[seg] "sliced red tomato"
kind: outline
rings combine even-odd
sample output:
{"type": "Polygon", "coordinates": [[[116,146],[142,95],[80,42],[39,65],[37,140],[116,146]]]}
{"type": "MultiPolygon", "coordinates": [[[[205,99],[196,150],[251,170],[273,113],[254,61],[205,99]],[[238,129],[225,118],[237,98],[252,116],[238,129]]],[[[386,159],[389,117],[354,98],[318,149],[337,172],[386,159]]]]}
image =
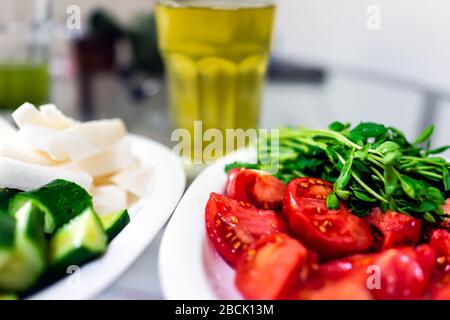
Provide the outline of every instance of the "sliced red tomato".
{"type": "Polygon", "coordinates": [[[226,195],[236,200],[247,202],[261,209],[280,210],[282,207],[282,203],[286,186],[285,184],[267,172],[242,168],[235,168],[229,171],[226,186],[226,195]]]}
{"type": "MultiPolygon", "coordinates": [[[[440,223],[440,227],[441,227],[445,229],[450,231],[450,218],[445,218],[445,220],[444,221],[440,223]]],[[[448,198],[445,203],[442,207],[445,214],[450,214],[450,198],[448,198]]]]}
{"type": "Polygon", "coordinates": [[[362,273],[351,272],[349,275],[341,279],[335,281],[327,282],[319,289],[313,290],[309,289],[305,289],[299,292],[296,299],[307,300],[372,300],[373,298],[369,290],[366,285],[366,280],[367,276],[362,273]]]}
{"type": "Polygon", "coordinates": [[[431,232],[429,244],[436,250],[437,258],[437,262],[441,269],[450,264],[450,232],[446,230],[442,229],[436,229],[431,232]]]}
{"type": "Polygon", "coordinates": [[[435,256],[434,249],[427,245],[421,245],[415,249],[408,247],[393,248],[375,254],[355,255],[323,264],[313,278],[306,283],[299,291],[297,298],[304,299],[417,299],[423,298],[431,280],[435,262],[435,256]]]}
{"type": "MultiPolygon", "coordinates": [[[[288,199],[290,194],[294,195],[300,199],[321,200],[325,201],[329,193],[331,193],[333,189],[333,185],[329,182],[324,180],[313,178],[298,178],[291,181],[288,185],[288,187],[285,192],[285,196],[283,205],[285,214],[289,219],[288,215],[290,211],[288,207],[289,203],[288,199]]],[[[318,203],[326,203],[322,201],[318,201],[318,203]]]]}
{"type": "Polygon", "coordinates": [[[205,210],[205,219],[207,232],[210,239],[216,249],[221,255],[230,265],[234,266],[243,252],[247,249],[248,245],[261,237],[284,231],[285,231],[285,224],[277,215],[274,211],[268,210],[261,210],[254,207],[247,203],[237,201],[216,193],[211,193],[210,197],[205,210]]]}
{"type": "Polygon", "coordinates": [[[420,238],[422,225],[421,221],[405,214],[388,210],[383,213],[380,208],[375,208],[363,219],[373,227],[375,235],[375,239],[373,247],[377,250],[383,250],[402,245],[412,246],[416,244],[420,238]]]}
{"type": "Polygon", "coordinates": [[[429,289],[429,298],[435,300],[450,300],[450,270],[441,270],[443,271],[436,272],[433,279],[429,289]]]}
{"type": "Polygon", "coordinates": [[[430,286],[429,293],[429,298],[436,300],[450,300],[450,232],[446,230],[442,229],[436,229],[431,231],[430,235],[429,244],[436,252],[436,265],[437,265],[432,282],[430,286]]]}
{"type": "Polygon", "coordinates": [[[323,180],[311,178],[299,178],[293,180],[289,183],[285,193],[284,206],[284,211],[288,218],[290,227],[297,238],[310,248],[317,252],[321,260],[326,260],[368,250],[371,246],[373,241],[371,230],[368,224],[360,218],[354,215],[341,203],[337,210],[329,210],[326,206],[326,197],[331,192],[332,188],[331,184],[323,180]]]}
{"type": "Polygon", "coordinates": [[[373,263],[376,256],[375,254],[358,254],[335,260],[325,263],[320,266],[319,277],[324,279],[331,280],[337,280],[342,278],[348,275],[349,273],[357,271],[358,272],[365,272],[367,267],[373,263]]]}
{"type": "Polygon", "coordinates": [[[435,254],[434,249],[427,245],[421,245],[415,249],[408,247],[394,248],[381,252],[375,260],[374,265],[379,268],[380,282],[380,288],[371,290],[372,294],[376,299],[383,300],[394,300],[421,299],[423,298],[430,283],[431,278],[435,263],[435,254]]]}
{"type": "Polygon", "coordinates": [[[294,287],[301,282],[306,280],[310,271],[315,266],[315,255],[311,253],[299,242],[285,234],[281,233],[264,238],[253,244],[239,262],[236,271],[236,285],[244,297],[248,299],[282,299],[288,297],[294,287]]]}
{"type": "Polygon", "coordinates": [[[444,213],[449,214],[450,214],[450,198],[448,198],[443,206],[444,213]]]}
{"type": "Polygon", "coordinates": [[[367,285],[367,280],[369,275],[367,267],[373,264],[376,254],[358,254],[344,258],[328,262],[324,264],[320,265],[319,269],[299,290],[295,298],[298,299],[326,300],[343,299],[348,300],[373,299],[367,285]]]}

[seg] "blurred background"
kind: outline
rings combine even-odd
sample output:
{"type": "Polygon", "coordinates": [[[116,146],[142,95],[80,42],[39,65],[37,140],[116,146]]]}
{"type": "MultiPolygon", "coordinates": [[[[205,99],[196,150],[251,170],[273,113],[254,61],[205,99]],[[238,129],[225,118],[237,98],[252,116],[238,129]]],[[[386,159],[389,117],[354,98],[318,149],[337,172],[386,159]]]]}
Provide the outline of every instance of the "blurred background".
{"type": "MultiPolygon", "coordinates": [[[[450,130],[446,122],[450,117],[450,43],[448,39],[450,2],[443,0],[375,0],[278,0],[274,37],[267,79],[262,101],[260,126],[266,128],[285,124],[323,127],[335,120],[354,122],[377,121],[399,127],[411,138],[429,123],[436,123],[435,144],[449,144],[450,130]]],[[[170,131],[163,66],[157,48],[157,36],[154,14],[155,0],[1,0],[0,21],[0,108],[5,113],[27,100],[38,105],[48,101],[53,102],[65,112],[80,119],[122,116],[131,131],[170,144],[170,131]]],[[[132,269],[112,288],[103,294],[100,298],[162,298],[157,277],[155,256],[159,242],[157,240],[132,269]]]]}

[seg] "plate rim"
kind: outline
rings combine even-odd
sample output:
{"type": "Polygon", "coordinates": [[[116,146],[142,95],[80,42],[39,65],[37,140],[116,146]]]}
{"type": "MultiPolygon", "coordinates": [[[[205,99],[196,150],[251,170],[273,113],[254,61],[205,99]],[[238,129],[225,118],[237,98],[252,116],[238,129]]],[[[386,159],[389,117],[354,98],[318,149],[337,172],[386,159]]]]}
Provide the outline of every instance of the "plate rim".
{"type": "MultiPolygon", "coordinates": [[[[174,254],[171,242],[177,231],[177,227],[182,221],[179,217],[183,215],[185,210],[189,210],[189,204],[197,191],[204,181],[208,181],[207,176],[212,172],[232,161],[247,161],[253,158],[256,149],[250,147],[233,152],[209,165],[197,176],[184,193],[175,210],[166,228],[159,248],[158,269],[161,288],[164,298],[170,300],[216,300],[222,298],[214,290],[213,285],[207,281],[206,274],[208,271],[198,274],[202,279],[193,279],[193,274],[185,275],[185,279],[181,277],[177,269],[183,262],[174,263],[173,258],[174,254]],[[190,294],[179,292],[184,280],[185,287],[195,287],[195,294],[190,294]],[[167,280],[176,278],[178,281],[167,280]]],[[[203,232],[198,237],[201,243],[197,243],[197,252],[201,252],[201,257],[197,257],[197,261],[192,262],[198,265],[204,257],[206,240],[206,232],[203,219],[201,219],[202,228],[203,232]]],[[[225,185],[223,185],[222,191],[216,190],[202,190],[208,193],[215,191],[223,193],[225,185]]],[[[226,176],[225,171],[223,177],[225,182],[226,176]]],[[[203,211],[200,213],[203,218],[203,211]]],[[[226,264],[217,254],[216,255],[226,264]]]]}

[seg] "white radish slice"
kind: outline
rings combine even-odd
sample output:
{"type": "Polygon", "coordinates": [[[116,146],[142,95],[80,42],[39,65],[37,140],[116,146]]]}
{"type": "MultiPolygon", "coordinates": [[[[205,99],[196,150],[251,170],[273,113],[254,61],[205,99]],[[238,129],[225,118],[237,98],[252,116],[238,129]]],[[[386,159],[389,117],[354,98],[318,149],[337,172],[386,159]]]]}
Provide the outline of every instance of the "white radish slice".
{"type": "Polygon", "coordinates": [[[65,154],[67,154],[70,160],[75,161],[82,160],[101,152],[104,150],[109,148],[115,144],[126,135],[126,128],[122,121],[118,119],[113,119],[111,120],[104,120],[88,122],[74,126],[61,132],[56,143],[59,149],[63,150],[65,154]]]}
{"type": "Polygon", "coordinates": [[[67,155],[57,142],[58,138],[59,132],[53,129],[46,127],[39,126],[30,124],[26,124],[19,131],[18,136],[19,140],[41,151],[46,153],[54,160],[63,161],[68,159],[67,155]]]}
{"type": "Polygon", "coordinates": [[[122,210],[127,208],[127,195],[126,191],[119,187],[114,185],[100,186],[102,187],[93,188],[92,192],[94,209],[99,215],[106,214],[122,210]]]}
{"type": "Polygon", "coordinates": [[[52,127],[52,123],[45,117],[43,116],[35,106],[27,102],[23,104],[12,113],[12,117],[19,128],[32,124],[35,125],[47,127],[52,127]]]}
{"type": "Polygon", "coordinates": [[[126,128],[122,120],[118,119],[110,119],[104,120],[92,121],[80,124],[80,125],[70,129],[67,131],[76,131],[90,143],[95,146],[101,149],[105,149],[115,144],[127,134],[126,128]]]}
{"type": "Polygon", "coordinates": [[[8,144],[16,140],[18,131],[8,121],[1,117],[0,118],[0,143],[8,143],[8,144]]]}
{"type": "Polygon", "coordinates": [[[93,177],[97,177],[111,174],[130,167],[136,164],[137,161],[130,151],[129,142],[125,139],[123,139],[111,148],[101,152],[83,160],[72,163],[78,168],[93,177]]]}
{"type": "Polygon", "coordinates": [[[140,168],[127,170],[121,172],[113,176],[111,180],[119,186],[131,193],[139,197],[145,196],[151,189],[153,183],[153,179],[154,169],[150,167],[144,167],[140,168]]]}
{"type": "Polygon", "coordinates": [[[41,113],[49,122],[51,122],[53,128],[60,130],[63,130],[71,127],[78,123],[77,122],[77,121],[65,115],[53,104],[47,104],[40,106],[40,108],[39,109],[41,113]]]}
{"type": "Polygon", "coordinates": [[[78,184],[88,191],[90,189],[92,182],[92,177],[85,173],[40,165],[32,164],[0,156],[0,185],[4,187],[13,188],[27,191],[36,188],[40,187],[56,179],[64,179],[78,184]]]}
{"type": "Polygon", "coordinates": [[[67,155],[68,159],[73,161],[77,161],[85,159],[102,151],[101,149],[95,146],[82,136],[80,132],[72,129],[76,129],[76,127],[70,129],[60,132],[54,141],[54,147],[60,150],[67,155]]]}
{"type": "Polygon", "coordinates": [[[43,153],[33,149],[25,145],[18,148],[8,144],[2,144],[0,147],[0,156],[6,157],[30,163],[38,164],[43,165],[47,165],[47,166],[55,164],[47,155],[43,153]]]}

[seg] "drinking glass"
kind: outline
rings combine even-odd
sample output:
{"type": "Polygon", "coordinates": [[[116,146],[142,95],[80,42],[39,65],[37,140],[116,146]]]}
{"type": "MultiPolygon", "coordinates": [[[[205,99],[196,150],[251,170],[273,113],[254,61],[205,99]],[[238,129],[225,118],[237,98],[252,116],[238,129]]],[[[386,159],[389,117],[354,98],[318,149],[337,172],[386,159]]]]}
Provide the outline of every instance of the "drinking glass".
{"type": "Polygon", "coordinates": [[[49,85],[49,75],[48,64],[49,60],[50,18],[50,0],[2,0],[2,10],[0,10],[0,109],[10,109],[15,108],[27,101],[37,105],[44,103],[48,97],[49,85]]]}
{"type": "MultiPolygon", "coordinates": [[[[194,136],[194,121],[201,121],[203,131],[211,128],[218,129],[225,134],[226,129],[245,129],[257,128],[261,96],[271,43],[275,6],[273,1],[249,0],[160,0],[156,8],[159,47],[164,60],[168,87],[168,94],[172,124],[176,128],[185,128],[194,136]]],[[[192,156],[203,150],[193,150],[192,156]]]]}

